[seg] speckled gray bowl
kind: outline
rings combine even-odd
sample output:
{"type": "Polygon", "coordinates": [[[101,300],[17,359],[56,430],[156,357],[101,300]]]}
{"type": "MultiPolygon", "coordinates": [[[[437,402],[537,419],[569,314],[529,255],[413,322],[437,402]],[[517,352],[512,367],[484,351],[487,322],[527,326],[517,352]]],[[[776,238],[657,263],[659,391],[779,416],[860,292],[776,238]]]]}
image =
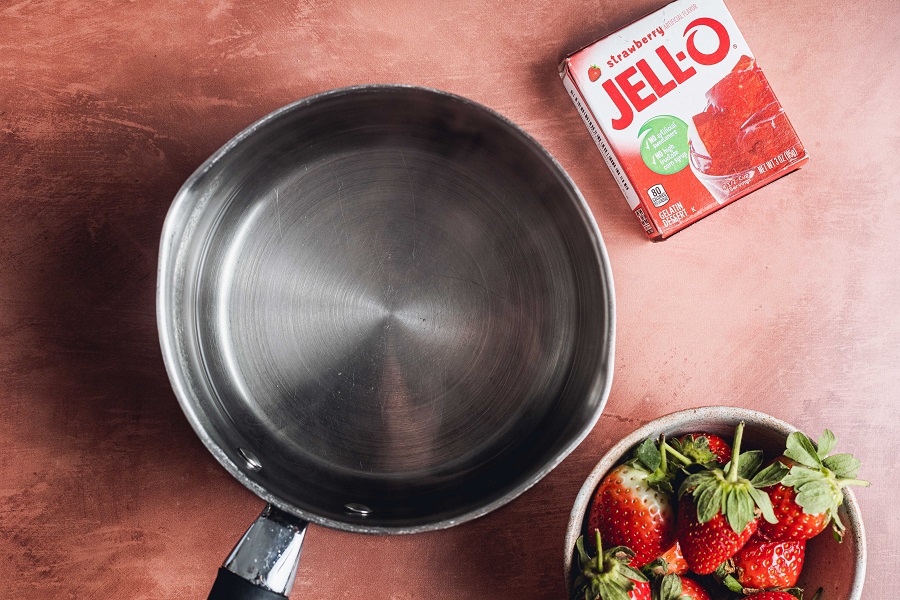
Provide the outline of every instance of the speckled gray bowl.
{"type": "MultiPolygon", "coordinates": [[[[608,471],[620,462],[636,446],[648,437],[656,437],[663,433],[670,437],[691,432],[707,432],[730,438],[738,421],[745,421],[744,449],[763,449],[767,459],[776,457],[783,449],[786,438],[796,428],[778,419],[754,410],[722,406],[713,406],[680,411],[657,419],[638,429],[620,441],[601,458],[578,493],[570,517],[565,539],[564,571],[568,589],[572,581],[571,572],[575,542],[584,532],[584,521],[594,490],[608,471]]],[[[839,544],[826,532],[808,542],[804,568],[799,583],[807,592],[807,598],[819,587],[824,588],[823,600],[861,600],[866,568],[866,549],[864,528],[858,504],[851,490],[845,488],[845,502],[839,513],[847,529],[843,543],[839,544]]],[[[852,449],[842,448],[838,439],[838,451],[852,453],[852,449]]],[[[805,432],[815,439],[822,431],[805,432]]]]}

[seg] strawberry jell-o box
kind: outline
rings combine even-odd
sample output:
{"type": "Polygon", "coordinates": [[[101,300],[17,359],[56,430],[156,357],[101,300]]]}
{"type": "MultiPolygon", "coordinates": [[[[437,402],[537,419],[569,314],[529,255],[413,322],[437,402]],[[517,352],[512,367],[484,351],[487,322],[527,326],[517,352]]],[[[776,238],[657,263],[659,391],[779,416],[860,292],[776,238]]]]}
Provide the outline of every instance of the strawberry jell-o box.
{"type": "Polygon", "coordinates": [[[567,90],[626,199],[649,237],[658,241],[806,163],[809,157],[724,3],[720,0],[678,0],[567,57],[560,66],[560,73],[567,90]]]}

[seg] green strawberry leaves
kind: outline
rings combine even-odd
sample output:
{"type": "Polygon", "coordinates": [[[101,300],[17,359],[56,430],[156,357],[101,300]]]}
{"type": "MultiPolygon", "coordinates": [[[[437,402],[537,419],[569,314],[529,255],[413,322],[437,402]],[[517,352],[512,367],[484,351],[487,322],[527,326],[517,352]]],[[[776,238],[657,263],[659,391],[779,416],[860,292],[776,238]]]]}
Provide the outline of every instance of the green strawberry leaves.
{"type": "Polygon", "coordinates": [[[663,557],[659,557],[644,566],[640,570],[651,580],[663,576],[668,571],[668,563],[663,557]]]}
{"type": "MultiPolygon", "coordinates": [[[[723,509],[724,493],[723,488],[715,479],[713,473],[709,473],[714,477],[696,478],[699,482],[694,492],[694,496],[697,507],[698,520],[703,524],[711,520],[723,509]]],[[[687,484],[690,478],[684,482],[687,484]]]]}
{"type": "Polygon", "coordinates": [[[821,471],[809,469],[799,465],[793,465],[790,469],[788,474],[780,481],[783,485],[797,489],[809,483],[822,480],[825,476],[821,471]]]}
{"type": "Polygon", "coordinates": [[[620,545],[604,551],[599,530],[595,530],[598,553],[596,557],[589,556],[585,550],[583,536],[576,540],[576,551],[578,555],[580,572],[573,587],[573,598],[577,600],[583,599],[588,600],[630,600],[629,593],[634,587],[636,582],[648,582],[647,578],[638,570],[629,564],[636,554],[628,548],[620,545]]]}
{"type": "Polygon", "coordinates": [[[676,438],[669,441],[670,447],[693,463],[698,464],[703,464],[716,463],[717,457],[710,448],[709,441],[706,436],[700,436],[693,438],[686,435],[687,439],[683,440],[676,438]]]}
{"type": "Polygon", "coordinates": [[[716,569],[713,574],[714,579],[726,587],[730,591],[743,596],[749,593],[735,576],[736,570],[733,557],[720,564],[716,569]]]}
{"type": "Polygon", "coordinates": [[[754,488],[762,488],[771,486],[780,482],[790,470],[783,463],[776,461],[766,467],[755,474],[750,480],[754,488]]]}
{"type": "Polygon", "coordinates": [[[657,447],[654,438],[649,438],[639,445],[636,451],[636,457],[646,468],[651,473],[659,469],[662,461],[662,454],[657,447]]]}
{"type": "Polygon", "coordinates": [[[668,494],[674,494],[672,483],[679,468],[675,463],[668,460],[667,453],[668,446],[665,442],[665,437],[661,436],[658,445],[656,440],[652,438],[645,439],[634,451],[633,458],[625,463],[649,473],[647,480],[648,484],[659,491],[668,494]]]}
{"type": "Polygon", "coordinates": [[[833,480],[821,471],[813,471],[802,466],[794,465],[789,473],[783,480],[783,484],[793,488],[797,491],[796,501],[803,509],[805,514],[816,514],[826,512],[835,504],[839,504],[842,500],[842,494],[839,487],[833,484],[833,480]]]}
{"type": "Polygon", "coordinates": [[[746,489],[735,487],[727,491],[725,495],[725,509],[723,513],[732,530],[736,533],[742,532],[753,519],[755,502],[749,491],[753,487],[748,485],[746,489]]]}
{"type": "Polygon", "coordinates": [[[825,459],[834,449],[836,445],[836,437],[830,430],[825,429],[822,435],[817,442],[817,454],[821,459],[825,459]]]}
{"type": "Polygon", "coordinates": [[[757,509],[767,521],[773,523],[777,522],[771,502],[767,494],[758,489],[779,482],[788,470],[785,466],[775,463],[759,471],[764,459],[763,453],[757,450],[749,451],[741,454],[740,449],[744,423],[740,422],[737,428],[734,439],[733,458],[723,469],[707,466],[707,470],[688,476],[679,488],[679,496],[689,493],[693,495],[697,510],[697,518],[700,523],[707,523],[721,513],[735,533],[740,534],[757,516],[757,509]]]}
{"type": "Polygon", "coordinates": [[[791,433],[787,439],[785,456],[797,462],[782,479],[780,483],[794,489],[796,493],[795,501],[802,509],[804,514],[816,514],[827,513],[832,520],[835,538],[840,541],[845,528],[838,516],[838,509],[843,501],[843,488],[852,485],[868,486],[870,482],[856,479],[861,462],[848,453],[830,455],[836,446],[836,436],[827,428],[819,438],[816,447],[806,435],[800,432],[791,433]]]}
{"type": "Polygon", "coordinates": [[[810,468],[821,468],[822,461],[811,441],[807,436],[798,431],[790,434],[787,438],[785,456],[801,464],[810,468]]]}
{"type": "Polygon", "coordinates": [[[722,583],[731,591],[740,594],[744,595],[744,587],[734,576],[729,574],[722,579],[722,583]]]}
{"type": "Polygon", "coordinates": [[[796,502],[806,514],[828,513],[834,523],[835,532],[839,538],[844,528],[838,517],[837,509],[843,501],[843,488],[849,485],[870,485],[866,481],[855,479],[861,462],[850,454],[831,454],[837,443],[835,435],[829,430],[825,430],[816,443],[801,432],[794,432],[787,437],[785,455],[796,463],[789,467],[778,460],[760,470],[764,460],[763,453],[757,450],[740,453],[738,433],[734,436],[736,449],[733,460],[721,470],[707,464],[704,471],[689,475],[680,488],[679,495],[690,493],[694,496],[699,522],[706,523],[720,513],[724,516],[732,529],[738,534],[755,517],[757,508],[767,522],[776,523],[776,518],[768,495],[760,490],[780,483],[796,490],[796,502]]]}
{"type": "MultiPolygon", "coordinates": [[[[662,561],[661,570],[651,568],[648,574],[651,582],[650,586],[651,600],[692,600],[693,596],[685,595],[681,576],[675,573],[666,573],[667,567],[666,563],[664,559],[658,559],[662,561]]],[[[646,570],[649,565],[644,567],[646,570]]]]}
{"type": "Polygon", "coordinates": [[[860,461],[850,454],[836,454],[823,459],[824,466],[833,472],[836,477],[843,478],[856,478],[858,470],[861,464],[860,461]]]}
{"type": "Polygon", "coordinates": [[[681,600],[683,597],[683,588],[681,579],[677,574],[671,573],[665,575],[654,582],[651,588],[651,600],[681,600]]]}
{"type": "MultiPolygon", "coordinates": [[[[754,450],[745,452],[741,454],[738,469],[738,477],[741,478],[749,479],[758,471],[764,460],[763,452],[760,450],[754,450]]],[[[725,467],[725,471],[728,471],[730,463],[725,467]]]]}
{"type": "Polygon", "coordinates": [[[751,481],[751,487],[747,490],[753,501],[759,508],[764,519],[768,522],[773,524],[777,522],[777,518],[774,513],[774,510],[769,495],[762,491],[751,481]]]}

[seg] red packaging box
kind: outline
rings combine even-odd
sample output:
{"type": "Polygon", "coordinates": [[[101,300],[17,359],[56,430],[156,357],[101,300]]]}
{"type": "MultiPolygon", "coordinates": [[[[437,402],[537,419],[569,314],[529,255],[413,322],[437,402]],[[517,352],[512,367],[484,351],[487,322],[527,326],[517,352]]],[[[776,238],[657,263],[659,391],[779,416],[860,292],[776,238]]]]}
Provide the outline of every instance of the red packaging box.
{"type": "Polygon", "coordinates": [[[678,0],[567,57],[559,67],[563,83],[630,206],[650,239],[662,240],[725,205],[798,168],[808,161],[807,153],[728,10],[721,0],[678,0]]]}

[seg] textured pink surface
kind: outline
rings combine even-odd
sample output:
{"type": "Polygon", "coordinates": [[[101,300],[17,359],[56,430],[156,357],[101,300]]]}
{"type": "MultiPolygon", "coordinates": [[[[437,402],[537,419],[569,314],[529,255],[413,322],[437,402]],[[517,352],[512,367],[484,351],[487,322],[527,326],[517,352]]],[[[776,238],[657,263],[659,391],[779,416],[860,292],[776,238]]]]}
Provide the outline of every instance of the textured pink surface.
{"type": "Polygon", "coordinates": [[[438,87],[482,102],[518,122],[554,154],[582,189],[604,233],[616,279],[618,314],[616,373],[609,404],[595,431],[569,459],[516,502],[475,522],[442,532],[402,537],[367,537],[314,528],[308,537],[294,598],[559,598],[565,594],[561,573],[562,539],[571,502],[595,461],[619,438],[648,420],[678,408],[725,403],[765,410],[816,435],[827,425],[837,433],[841,449],[855,451],[874,486],[857,493],[868,529],[869,563],[865,598],[888,598],[889,567],[897,561],[900,527],[888,482],[899,447],[895,420],[900,369],[900,174],[897,102],[900,86],[893,30],[900,11],[892,0],[871,1],[862,9],[834,3],[733,0],[728,4],[813,158],[810,165],[657,245],[646,241],[555,75],[561,56],[663,3],[657,2],[386,2],[94,2],[25,0],[0,7],[0,525],[0,595],[6,598],[204,598],[218,565],[262,504],[216,464],[192,433],[169,387],[157,343],[154,300],[158,237],[168,204],[181,183],[210,153],[251,121],[294,99],[329,88],[365,82],[403,82],[438,87]]]}

